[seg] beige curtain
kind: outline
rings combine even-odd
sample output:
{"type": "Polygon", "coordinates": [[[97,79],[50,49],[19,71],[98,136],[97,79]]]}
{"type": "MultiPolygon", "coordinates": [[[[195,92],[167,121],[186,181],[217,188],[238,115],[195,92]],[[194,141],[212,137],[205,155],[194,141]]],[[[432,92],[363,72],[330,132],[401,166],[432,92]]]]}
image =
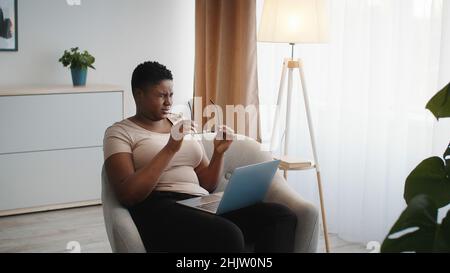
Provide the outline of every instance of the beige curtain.
{"type": "MultiPolygon", "coordinates": [[[[210,103],[210,99],[223,110],[223,120],[225,124],[231,127],[237,132],[260,140],[259,111],[259,105],[257,79],[256,22],[256,0],[196,0],[196,31],[194,97],[202,97],[202,108],[210,103]],[[233,120],[226,116],[226,105],[234,106],[239,105],[246,107],[250,114],[245,114],[245,133],[237,120],[238,114],[235,114],[233,120]],[[257,131],[249,132],[252,127],[257,131]]],[[[204,118],[201,124],[205,124],[204,118]]]]}

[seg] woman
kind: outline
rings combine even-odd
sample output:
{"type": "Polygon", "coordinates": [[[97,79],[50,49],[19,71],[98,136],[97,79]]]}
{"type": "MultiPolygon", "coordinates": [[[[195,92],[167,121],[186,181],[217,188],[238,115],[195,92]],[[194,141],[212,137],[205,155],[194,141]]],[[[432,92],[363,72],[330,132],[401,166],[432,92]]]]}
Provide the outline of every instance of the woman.
{"type": "Polygon", "coordinates": [[[104,155],[106,172],[120,202],[127,207],[137,227],[147,251],[162,252],[243,252],[245,243],[252,243],[256,252],[292,252],[294,247],[294,237],[297,221],[296,215],[286,207],[276,203],[261,203],[220,215],[214,215],[177,204],[176,201],[194,197],[207,195],[216,189],[223,164],[223,156],[232,143],[229,132],[223,126],[218,131],[218,135],[224,134],[225,138],[217,136],[214,142],[214,153],[209,161],[201,142],[182,138],[191,130],[195,130],[192,121],[182,121],[170,113],[173,93],[173,74],[164,66],[156,62],[146,62],[137,66],[132,75],[132,91],[136,106],[136,115],[114,124],[106,130],[104,140],[104,155]]]}

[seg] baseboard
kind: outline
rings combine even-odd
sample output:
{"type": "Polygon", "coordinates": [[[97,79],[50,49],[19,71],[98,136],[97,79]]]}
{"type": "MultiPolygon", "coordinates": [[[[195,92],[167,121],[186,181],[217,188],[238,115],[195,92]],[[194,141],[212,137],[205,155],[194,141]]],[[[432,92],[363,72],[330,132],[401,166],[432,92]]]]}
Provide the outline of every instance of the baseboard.
{"type": "Polygon", "coordinates": [[[97,205],[101,204],[101,200],[97,199],[98,200],[91,200],[75,202],[59,204],[50,205],[33,207],[8,210],[4,210],[0,211],[0,217],[7,216],[25,214],[39,212],[57,210],[71,208],[90,206],[97,205]]]}

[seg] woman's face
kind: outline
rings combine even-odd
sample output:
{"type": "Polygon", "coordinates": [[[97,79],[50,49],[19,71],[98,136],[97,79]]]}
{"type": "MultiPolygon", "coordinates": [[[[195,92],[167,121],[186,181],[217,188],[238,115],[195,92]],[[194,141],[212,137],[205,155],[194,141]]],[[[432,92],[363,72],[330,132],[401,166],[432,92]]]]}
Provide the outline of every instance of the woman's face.
{"type": "Polygon", "coordinates": [[[138,93],[137,99],[138,99],[137,103],[140,108],[141,114],[147,118],[151,120],[156,121],[166,118],[170,112],[171,107],[173,102],[172,100],[173,94],[173,80],[162,80],[159,84],[147,87],[146,90],[140,91],[138,93]]]}

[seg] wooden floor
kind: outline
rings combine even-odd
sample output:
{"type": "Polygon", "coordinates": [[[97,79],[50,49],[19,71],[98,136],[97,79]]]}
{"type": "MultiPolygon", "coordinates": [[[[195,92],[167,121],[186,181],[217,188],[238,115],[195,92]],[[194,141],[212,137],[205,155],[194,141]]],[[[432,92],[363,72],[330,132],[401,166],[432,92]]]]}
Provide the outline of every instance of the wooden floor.
{"type": "MultiPolygon", "coordinates": [[[[42,252],[49,253],[57,253],[66,252],[67,243],[71,241],[78,241],[81,246],[81,252],[89,253],[92,252],[111,252],[104,225],[101,205],[81,208],[69,209],[14,216],[0,217],[0,253],[11,252],[25,253],[30,252],[38,253],[42,252]]],[[[330,235],[330,240],[332,248],[332,252],[368,252],[363,245],[347,243],[334,235],[330,235]]],[[[324,241],[322,236],[319,241],[319,252],[324,252],[324,241]]]]}

